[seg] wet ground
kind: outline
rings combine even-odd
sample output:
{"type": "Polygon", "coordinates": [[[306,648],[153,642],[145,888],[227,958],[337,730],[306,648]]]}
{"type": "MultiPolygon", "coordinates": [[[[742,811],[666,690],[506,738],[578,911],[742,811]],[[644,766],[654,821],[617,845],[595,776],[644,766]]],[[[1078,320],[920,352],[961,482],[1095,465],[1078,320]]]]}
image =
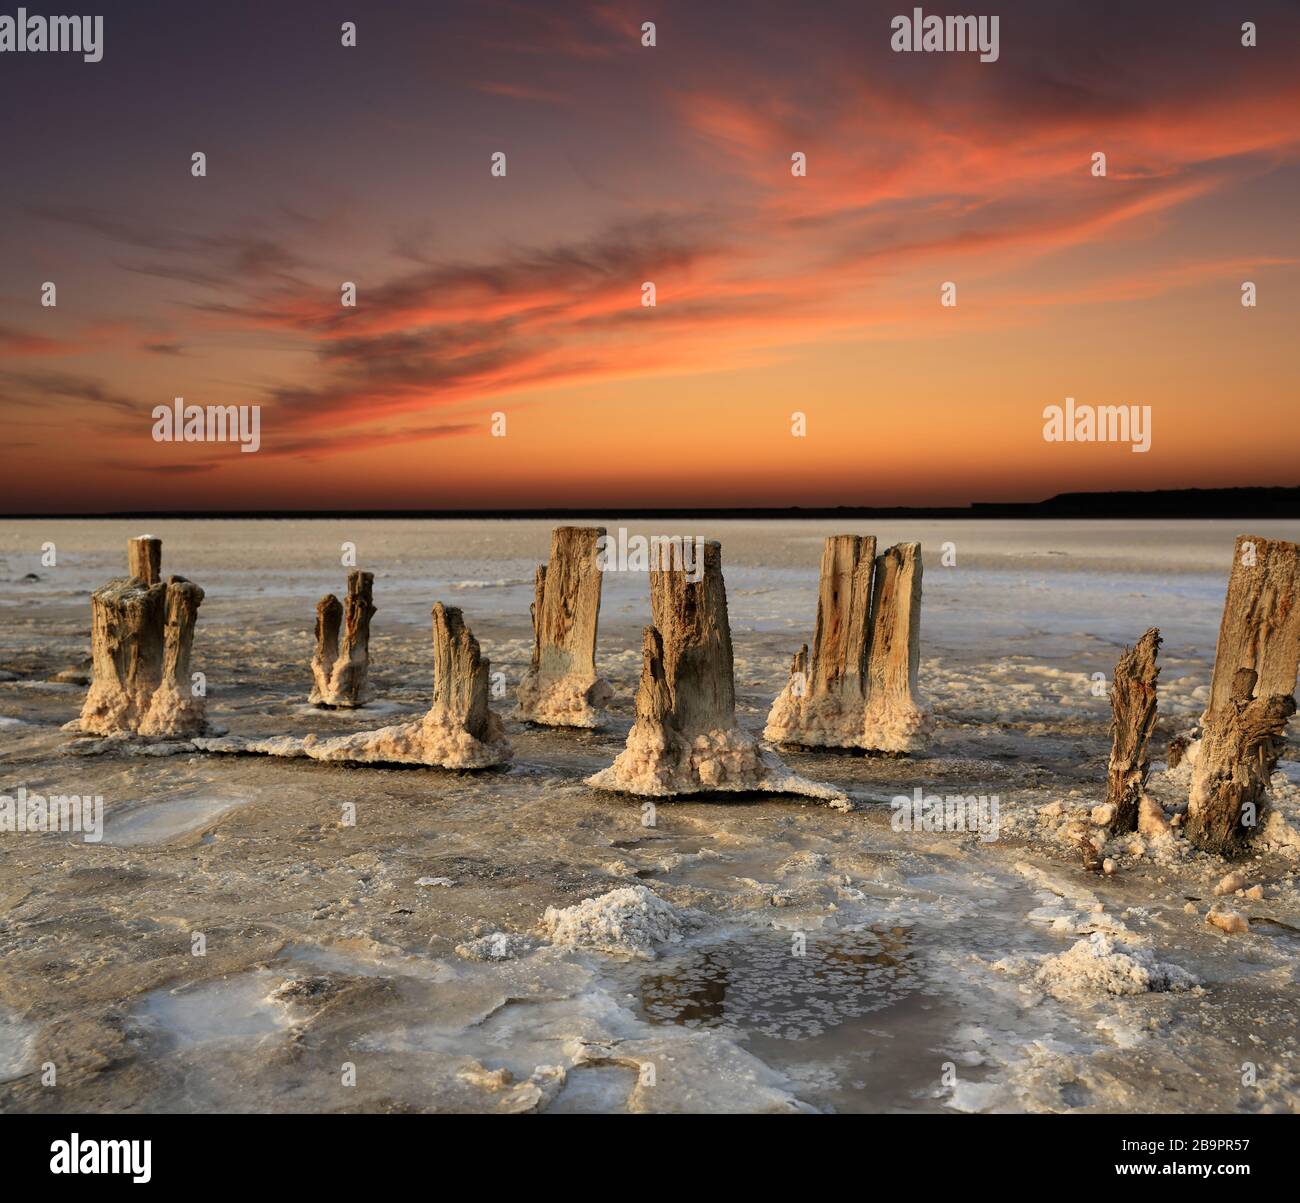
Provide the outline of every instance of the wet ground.
{"type": "MultiPolygon", "coordinates": [[[[1068,569],[1035,567],[1034,548],[1080,557],[1068,531],[1021,532],[1005,563],[978,543],[964,584],[927,560],[922,683],[938,718],[934,748],[914,759],[789,752],[793,769],[849,791],[854,813],[775,798],[642,804],[588,790],[581,778],[611,762],[628,730],[638,669],[644,581],[611,585],[602,615],[600,665],[620,692],[609,731],[564,733],[508,724],[516,761],[480,775],[194,754],[81,756],[62,725],[77,714],[85,686],[50,678],[78,670],[88,650],[88,587],[117,571],[118,528],[88,523],[51,536],[66,553],[66,577],[32,557],[47,530],[18,531],[5,551],[0,737],[3,790],[102,794],[107,818],[102,843],[56,834],[0,833],[0,1110],[389,1110],[1252,1111],[1300,1109],[1296,854],[1267,848],[1240,866],[1264,898],[1232,900],[1252,929],[1230,937],[1204,923],[1223,865],[1180,849],[1117,850],[1114,876],[1091,874],[1039,808],[1056,801],[1077,812],[1102,799],[1109,712],[1092,679],[1113,666],[1123,632],[1165,623],[1157,754],[1204,704],[1224,574],[1172,540],[1157,571],[1140,565],[1155,536],[1135,540],[1128,562],[1075,564],[1082,590],[1113,602],[1097,623],[1081,625],[1068,569]],[[546,943],[538,929],[544,912],[639,883],[699,922],[650,961],[546,943]],[[1196,976],[1195,990],[1054,997],[1033,968],[1103,928],[1196,976]],[[1000,799],[999,837],[893,830],[889,799],[917,788],[1000,799]],[[495,931],[524,937],[503,960],[470,959],[456,949],[495,931]],[[999,573],[1019,581],[993,619],[999,573]]],[[[205,585],[194,663],[208,674],[210,714],[236,734],[341,733],[422,711],[430,673],[426,612],[436,596],[460,606],[508,688],[528,661],[526,562],[545,553],[544,530],[486,531],[472,558],[463,531],[387,531],[368,566],[381,564],[372,652],[378,706],[350,714],[306,707],[312,606],[323,588],[342,589],[343,569],[307,569],[303,532],[176,525],[164,534],[164,565],[205,585]]],[[[723,532],[742,724],[757,732],[797,644],[811,635],[819,527],[762,534],[723,532]]],[[[1294,744],[1278,778],[1278,807],[1300,825],[1294,744]]]]}

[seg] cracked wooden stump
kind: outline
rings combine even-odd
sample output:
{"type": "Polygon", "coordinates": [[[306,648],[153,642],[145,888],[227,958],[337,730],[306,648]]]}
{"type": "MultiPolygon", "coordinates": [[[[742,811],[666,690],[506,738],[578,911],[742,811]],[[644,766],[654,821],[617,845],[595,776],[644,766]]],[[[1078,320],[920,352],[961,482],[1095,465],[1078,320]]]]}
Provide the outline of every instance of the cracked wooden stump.
{"type": "Polygon", "coordinates": [[[139,579],[146,585],[156,584],[160,581],[161,561],[161,539],[147,535],[131,538],[128,542],[128,575],[139,579]]]}
{"type": "Polygon", "coordinates": [[[1115,808],[1108,828],[1113,835],[1138,830],[1141,802],[1149,771],[1148,743],[1157,719],[1157,681],[1159,670],[1156,660],[1161,640],[1158,628],[1149,628],[1132,649],[1126,647],[1115,668],[1111,693],[1112,717],[1111,731],[1112,745],[1108,767],[1106,803],[1115,808]]]}
{"type": "Polygon", "coordinates": [[[92,594],[92,681],[76,726],[82,733],[98,735],[130,734],[169,737],[198,734],[208,730],[204,697],[192,696],[189,674],[194,628],[204,590],[177,575],[160,582],[161,540],[144,535],[128,542],[128,563],[132,576],[112,580],[92,594]]]}
{"type": "Polygon", "coordinates": [[[1229,855],[1243,850],[1262,823],[1268,800],[1268,783],[1276,763],[1287,722],[1296,709],[1294,694],[1300,657],[1300,547],[1290,542],[1241,535],[1237,540],[1218,639],[1209,703],[1202,719],[1202,739],[1188,754],[1194,757],[1186,829],[1188,839],[1200,848],[1229,855]]]}
{"type": "Polygon", "coordinates": [[[346,599],[342,605],[332,593],[318,601],[315,633],[317,646],[312,660],[313,687],[309,696],[309,703],[338,708],[359,708],[369,700],[368,677],[368,650],[370,621],[376,611],[373,601],[373,573],[354,570],[349,572],[346,599]]]}
{"type": "Polygon", "coordinates": [[[827,538],[821,563],[817,621],[811,658],[806,645],[794,657],[789,681],[772,706],[764,734],[770,741],[792,745],[840,747],[893,752],[916,752],[925,747],[932,723],[923,710],[917,686],[921,584],[920,544],[898,544],[877,557],[875,538],[846,535],[827,538]]]}
{"type": "Polygon", "coordinates": [[[924,710],[918,688],[920,610],[922,593],[922,564],[920,543],[898,543],[876,558],[872,597],[866,709],[863,724],[861,746],[869,750],[912,753],[925,749],[933,723],[924,710]]]}
{"type": "Polygon", "coordinates": [[[606,534],[603,528],[559,527],[553,529],[549,562],[536,570],[535,599],[532,608],[534,644],[530,666],[517,691],[519,719],[550,726],[596,728],[608,718],[603,709],[614,694],[608,683],[596,674],[595,655],[602,577],[597,560],[597,541],[606,534]]]}
{"type": "Polygon", "coordinates": [[[812,782],[794,774],[779,758],[736,724],[735,716],[733,656],[719,544],[711,541],[704,546],[703,570],[699,580],[690,580],[683,568],[650,572],[652,626],[645,629],[643,640],[643,668],[636,699],[636,718],[625,747],[611,766],[586,780],[596,788],[638,795],[663,797],[710,792],[770,792],[806,795],[848,807],[846,795],[829,785],[812,782]]]}
{"type": "Polygon", "coordinates": [[[137,577],[115,578],[92,593],[92,680],[79,718],[82,733],[103,735],[137,732],[161,680],[163,622],[165,587],[158,584],[150,586],[137,577]]]}
{"type": "Polygon", "coordinates": [[[1294,543],[1245,535],[1237,537],[1219,634],[1209,702],[1204,718],[1233,697],[1236,674],[1243,667],[1257,671],[1256,694],[1261,696],[1294,694],[1300,658],[1300,547],[1294,543]]]}
{"type": "Polygon", "coordinates": [[[774,743],[851,748],[861,746],[867,694],[872,591],[877,541],[871,536],[840,535],[826,538],[820,568],[818,605],[812,656],[805,644],[792,662],[790,680],[771,708],[763,736],[774,743]]]}
{"type": "Polygon", "coordinates": [[[1297,709],[1293,695],[1253,696],[1258,684],[1256,670],[1244,667],[1237,672],[1229,703],[1216,709],[1206,723],[1195,766],[1185,829],[1190,842],[1204,850],[1229,855],[1243,851],[1264,818],[1269,780],[1275,769],[1287,722],[1297,709]]]}
{"type": "Polygon", "coordinates": [[[323,739],[313,734],[302,738],[284,737],[260,740],[226,739],[201,740],[196,743],[204,751],[246,753],[357,763],[410,764],[459,769],[482,769],[510,760],[512,753],[501,718],[488,706],[489,664],[459,610],[436,602],[432,610],[433,676],[432,705],[423,717],[373,730],[323,739]]]}
{"type": "Polygon", "coordinates": [[[199,733],[207,729],[205,697],[194,696],[191,684],[190,664],[194,632],[198,609],[205,595],[199,586],[181,577],[172,575],[165,586],[163,650],[160,682],[139,728],[139,734],[154,736],[199,733]]]}

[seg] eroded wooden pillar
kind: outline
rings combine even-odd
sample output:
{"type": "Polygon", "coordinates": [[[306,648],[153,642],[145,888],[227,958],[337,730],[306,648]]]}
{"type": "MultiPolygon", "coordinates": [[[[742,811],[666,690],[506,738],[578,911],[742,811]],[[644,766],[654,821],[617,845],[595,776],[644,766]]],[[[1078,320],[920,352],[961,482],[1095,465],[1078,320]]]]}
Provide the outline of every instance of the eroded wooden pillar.
{"type": "Polygon", "coordinates": [[[1267,788],[1288,719],[1295,711],[1294,693],[1300,657],[1300,547],[1293,543],[1246,535],[1237,538],[1218,639],[1209,703],[1202,719],[1203,735],[1195,752],[1186,828],[1188,840],[1206,850],[1230,854],[1242,849],[1261,825],[1267,803],[1267,788]]]}
{"type": "Polygon", "coordinates": [[[313,685],[309,701],[316,704],[342,708],[362,707],[371,695],[368,686],[368,650],[370,621],[376,611],[373,601],[373,573],[351,570],[348,576],[346,600],[342,605],[332,593],[318,601],[315,632],[316,646],[312,661],[313,685]]]}
{"type": "Polygon", "coordinates": [[[433,683],[430,709],[421,717],[377,729],[322,739],[313,734],[302,738],[285,737],[257,740],[228,739],[199,742],[209,750],[310,758],[338,762],[423,765],[455,769],[484,769],[510,760],[512,753],[501,718],[488,707],[490,667],[459,609],[436,603],[432,610],[433,683]]]}
{"type": "Polygon", "coordinates": [[[128,574],[132,577],[140,579],[146,585],[158,584],[161,578],[161,539],[147,535],[131,538],[128,542],[128,574]]]}
{"type": "Polygon", "coordinates": [[[170,576],[165,587],[163,643],[161,678],[139,732],[145,735],[197,734],[206,729],[206,701],[204,692],[196,694],[192,686],[190,667],[193,641],[198,609],[205,595],[199,586],[179,576],[170,576]]]}
{"type": "Polygon", "coordinates": [[[172,576],[166,584],[160,583],[161,540],[147,535],[128,540],[128,577],[112,580],[92,594],[92,680],[78,723],[85,734],[133,734],[168,737],[200,734],[208,729],[205,698],[191,689],[190,662],[197,610],[204,597],[203,589],[179,576],[172,576]]]}
{"type": "Polygon", "coordinates": [[[689,574],[682,568],[651,571],[650,585],[653,625],[644,632],[642,674],[636,700],[636,719],[624,749],[611,767],[587,779],[596,788],[641,795],[668,796],[717,791],[740,792],[766,791],[808,795],[844,804],[844,795],[835,788],[808,781],[792,773],[776,754],[766,749],[736,723],[732,645],[719,543],[704,544],[702,572],[689,574]]]}
{"type": "Polygon", "coordinates": [[[931,722],[921,703],[917,681],[920,655],[919,641],[922,588],[921,544],[913,542],[896,544],[875,559],[868,667],[867,701],[861,744],[865,749],[895,752],[916,752],[926,747],[931,722]]]}
{"type": "Polygon", "coordinates": [[[804,746],[861,747],[867,695],[872,591],[877,541],[871,536],[840,535],[826,538],[819,573],[819,594],[812,657],[805,645],[793,660],[789,681],[770,711],[763,736],[771,742],[804,746]]]}
{"type": "Polygon", "coordinates": [[[1137,831],[1141,801],[1149,770],[1148,743],[1157,719],[1157,681],[1159,670],[1156,660],[1161,640],[1158,628],[1149,628],[1133,648],[1125,648],[1115,668],[1111,693],[1112,715],[1112,745],[1108,768],[1106,803],[1115,808],[1109,827],[1112,834],[1137,831]]]}
{"type": "Polygon", "coordinates": [[[598,542],[605,534],[604,528],[558,527],[553,530],[548,564],[537,568],[532,613],[534,645],[530,666],[518,690],[518,718],[544,725],[591,728],[601,725],[607,717],[603,709],[613,695],[608,683],[596,674],[595,657],[602,577],[598,562],[598,542]]]}

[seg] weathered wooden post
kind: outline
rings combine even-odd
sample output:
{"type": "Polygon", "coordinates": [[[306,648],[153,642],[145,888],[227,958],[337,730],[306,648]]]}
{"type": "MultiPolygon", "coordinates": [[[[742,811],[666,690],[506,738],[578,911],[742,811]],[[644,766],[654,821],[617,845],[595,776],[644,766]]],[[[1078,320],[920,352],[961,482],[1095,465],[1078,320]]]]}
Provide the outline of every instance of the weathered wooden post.
{"type": "Polygon", "coordinates": [[[370,620],[376,611],[373,601],[373,573],[351,570],[348,576],[346,603],[342,605],[332,593],[318,601],[316,612],[316,649],[312,660],[313,686],[308,700],[314,704],[342,708],[362,707],[370,697],[368,686],[368,649],[370,620]]]}
{"type": "Polygon", "coordinates": [[[812,657],[806,645],[794,657],[789,682],[771,707],[763,737],[773,742],[800,746],[861,747],[867,694],[873,574],[875,569],[876,540],[870,536],[839,535],[826,538],[819,573],[819,594],[812,657]]]}
{"type": "Polygon", "coordinates": [[[1137,831],[1141,801],[1149,770],[1148,743],[1157,719],[1157,680],[1159,672],[1156,660],[1161,640],[1158,628],[1149,628],[1133,648],[1125,648],[1115,668],[1111,693],[1112,717],[1111,731],[1112,745],[1108,768],[1106,803],[1115,808],[1108,829],[1114,834],[1137,831]]]}
{"type": "Polygon", "coordinates": [[[128,575],[139,579],[146,585],[156,584],[160,581],[161,558],[161,539],[148,535],[131,538],[128,542],[128,575]]]}
{"type": "Polygon", "coordinates": [[[876,558],[873,586],[866,711],[863,726],[863,748],[894,752],[916,752],[926,747],[932,720],[923,708],[918,687],[920,617],[922,590],[921,544],[898,543],[876,558]]]}
{"type": "Polygon", "coordinates": [[[548,564],[537,567],[532,615],[534,646],[530,666],[518,689],[518,718],[549,726],[595,728],[607,718],[603,709],[614,694],[607,682],[596,674],[595,655],[602,577],[598,562],[597,541],[606,534],[603,528],[558,527],[553,530],[548,564]]]}
{"type": "Polygon", "coordinates": [[[479,644],[463,620],[462,610],[438,603],[433,606],[432,617],[434,670],[431,713],[437,714],[452,729],[465,732],[476,741],[485,742],[502,737],[504,729],[499,718],[489,709],[489,661],[482,657],[479,644]]]}
{"type": "Polygon", "coordinates": [[[1300,655],[1300,547],[1290,542],[1241,535],[1236,542],[1218,640],[1209,703],[1202,719],[1203,734],[1194,761],[1186,828],[1188,840],[1206,850],[1229,854],[1241,850],[1261,824],[1266,805],[1269,778],[1276,765],[1280,739],[1295,708],[1294,694],[1300,655]]]}
{"type": "Polygon", "coordinates": [[[1216,708],[1204,722],[1204,731],[1194,768],[1186,826],[1188,840],[1204,850],[1229,855],[1242,851],[1262,822],[1270,778],[1275,769],[1287,722],[1297,709],[1293,695],[1256,696],[1257,674],[1253,668],[1242,668],[1237,672],[1229,702],[1216,708]]]}
{"type": "Polygon", "coordinates": [[[703,569],[696,580],[682,568],[651,570],[650,585],[653,625],[644,631],[642,672],[636,700],[636,718],[625,747],[612,766],[587,779],[596,788],[647,796],[669,796],[718,791],[743,792],[764,791],[807,795],[847,806],[847,798],[836,788],[802,779],[736,724],[732,648],[719,544],[711,541],[704,546],[703,569]]]}
{"type": "Polygon", "coordinates": [[[479,644],[464,622],[461,610],[436,603],[432,611],[433,684],[430,710],[417,719],[368,731],[322,739],[313,734],[303,738],[281,737],[260,740],[226,739],[197,741],[204,750],[308,758],[338,762],[423,765],[459,769],[482,769],[510,760],[512,753],[501,718],[488,706],[489,661],[481,655],[479,644]]]}
{"type": "Polygon", "coordinates": [[[195,694],[191,682],[190,667],[193,639],[198,609],[205,595],[199,586],[178,576],[170,576],[165,587],[163,640],[161,678],[139,730],[142,735],[198,734],[207,728],[205,694],[195,694]]]}
{"type": "Polygon", "coordinates": [[[92,679],[80,716],[80,730],[88,734],[136,733],[161,679],[163,615],[165,589],[161,584],[147,585],[137,576],[113,579],[92,593],[92,679]]]}
{"type": "Polygon", "coordinates": [[[197,610],[204,596],[202,589],[178,575],[160,583],[161,541],[148,535],[128,540],[129,577],[113,579],[92,594],[92,681],[78,721],[82,733],[103,735],[128,733],[155,736],[197,735],[207,729],[205,698],[192,696],[189,681],[189,666],[197,610]]]}

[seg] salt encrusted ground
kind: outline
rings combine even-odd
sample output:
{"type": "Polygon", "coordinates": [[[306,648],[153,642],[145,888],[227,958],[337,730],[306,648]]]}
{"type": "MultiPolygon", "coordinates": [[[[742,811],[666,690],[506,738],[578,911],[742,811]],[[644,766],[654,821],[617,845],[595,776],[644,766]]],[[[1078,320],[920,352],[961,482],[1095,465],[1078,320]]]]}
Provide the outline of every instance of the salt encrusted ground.
{"type": "MultiPolygon", "coordinates": [[[[644,581],[607,580],[597,667],[618,691],[608,732],[553,732],[508,722],[516,761],[481,775],[198,754],[128,755],[128,744],[73,745],[59,725],[76,715],[85,687],[50,677],[77,675],[88,644],[89,588],[119,571],[128,525],[12,522],[0,536],[0,713],[2,788],[103,794],[109,834],[99,846],[55,836],[0,835],[0,1109],[617,1110],[1300,1110],[1298,848],[1280,828],[1273,848],[1237,866],[1262,896],[1212,894],[1225,869],[1173,842],[1125,837],[1106,846],[1112,877],[1083,871],[1074,834],[1104,790],[1107,708],[1092,682],[1151,623],[1164,631],[1158,748],[1203,705],[1234,523],[1151,529],[1115,524],[913,524],[875,531],[884,540],[957,541],[960,577],[927,562],[921,684],[938,718],[933,752],[915,760],[792,753],[792,770],[847,789],[853,813],[787,799],[659,801],[649,828],[642,805],[582,785],[623,748],[647,610],[644,581]],[[929,793],[999,795],[1001,839],[892,830],[888,800],[917,786],[929,793]],[[1251,930],[1231,936],[1205,923],[1211,906],[1241,912],[1251,930]],[[38,564],[45,540],[59,546],[60,568],[38,564]],[[57,1066],[57,1087],[40,1084],[44,1062],[57,1066]]],[[[461,604],[493,667],[515,683],[529,660],[530,563],[546,557],[548,524],[150,523],[164,539],[164,566],[203,585],[194,666],[208,673],[211,717],[238,736],[330,735],[412,719],[428,708],[430,603],[461,604]],[[336,578],[339,541],[353,539],[376,576],[372,652],[376,707],[348,713],[307,708],[313,600],[336,578]]],[[[722,540],[736,650],[739,714],[756,733],[813,621],[822,524],[716,525],[698,532],[722,540]]],[[[1278,779],[1280,810],[1300,827],[1295,740],[1278,779]]],[[[1187,792],[1179,774],[1156,773],[1152,789],[1171,809],[1187,792]]],[[[1297,537],[1277,523],[1257,534],[1297,537]]]]}

